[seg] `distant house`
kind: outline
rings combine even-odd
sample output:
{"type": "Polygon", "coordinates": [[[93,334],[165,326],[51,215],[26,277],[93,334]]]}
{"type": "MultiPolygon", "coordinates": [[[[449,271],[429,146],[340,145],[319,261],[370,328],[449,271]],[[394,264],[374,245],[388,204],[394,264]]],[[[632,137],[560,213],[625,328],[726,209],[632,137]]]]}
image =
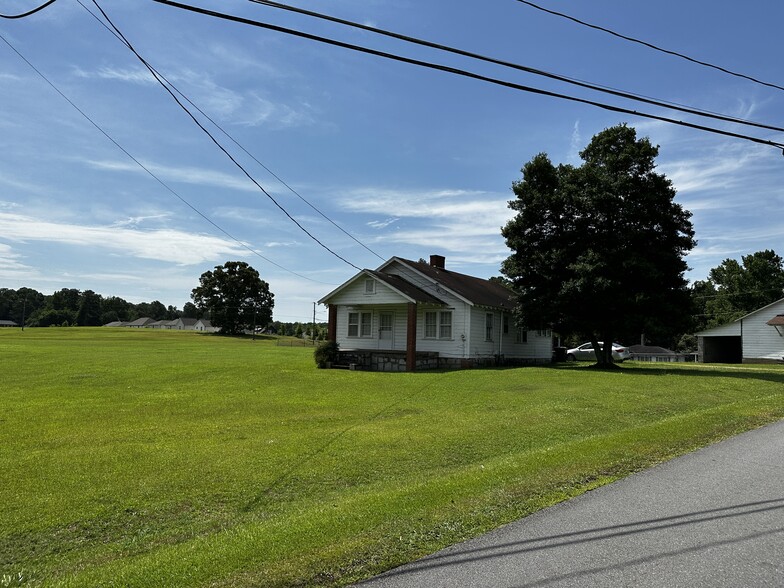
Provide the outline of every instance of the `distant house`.
{"type": "Polygon", "coordinates": [[[154,321],[145,325],[145,328],[162,329],[166,329],[170,321],[165,320],[161,320],[159,321],[154,321]]]}
{"type": "Polygon", "coordinates": [[[182,317],[168,322],[168,328],[174,330],[195,330],[195,326],[198,320],[194,318],[184,318],[182,317]]]}
{"type": "Polygon", "coordinates": [[[147,317],[142,317],[130,322],[125,324],[125,326],[133,328],[143,328],[149,324],[155,322],[153,318],[147,317]]]}
{"type": "Polygon", "coordinates": [[[208,319],[198,319],[194,326],[194,330],[198,331],[214,333],[219,331],[221,329],[218,327],[214,327],[208,319]]]}
{"type": "Polygon", "coordinates": [[[465,368],[502,361],[517,364],[550,362],[552,354],[551,332],[516,328],[512,315],[514,306],[513,293],[500,283],[463,274],[446,269],[444,256],[432,255],[429,263],[393,257],[375,270],[364,269],[318,302],[328,306],[328,339],[339,343],[342,359],[368,369],[383,371],[396,371],[441,368],[465,368]]]}
{"type": "Polygon", "coordinates": [[[700,360],[707,363],[760,363],[784,361],[784,297],[782,299],[746,315],[730,323],[711,329],[697,333],[700,360]]]}
{"type": "Polygon", "coordinates": [[[123,321],[113,321],[102,326],[107,327],[123,327],[128,325],[128,323],[123,321]]]}
{"type": "Polygon", "coordinates": [[[17,327],[19,326],[15,321],[7,320],[0,320],[0,328],[7,327],[17,327]]]}
{"type": "Polygon", "coordinates": [[[659,362],[682,362],[686,361],[686,356],[662,347],[646,345],[633,345],[627,347],[631,354],[631,359],[636,361],[659,362]]]}

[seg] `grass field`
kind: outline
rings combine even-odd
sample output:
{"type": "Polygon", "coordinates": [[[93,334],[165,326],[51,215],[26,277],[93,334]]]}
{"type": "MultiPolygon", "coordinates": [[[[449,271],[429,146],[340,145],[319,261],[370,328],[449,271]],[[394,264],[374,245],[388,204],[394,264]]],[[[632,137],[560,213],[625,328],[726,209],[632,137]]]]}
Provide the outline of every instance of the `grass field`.
{"type": "Polygon", "coordinates": [[[355,581],[705,444],[784,417],[784,369],[780,366],[625,365],[615,372],[599,372],[584,365],[439,373],[389,374],[315,369],[310,348],[280,347],[272,340],[231,339],[181,331],[71,329],[0,329],[0,586],[337,586],[355,581]]]}

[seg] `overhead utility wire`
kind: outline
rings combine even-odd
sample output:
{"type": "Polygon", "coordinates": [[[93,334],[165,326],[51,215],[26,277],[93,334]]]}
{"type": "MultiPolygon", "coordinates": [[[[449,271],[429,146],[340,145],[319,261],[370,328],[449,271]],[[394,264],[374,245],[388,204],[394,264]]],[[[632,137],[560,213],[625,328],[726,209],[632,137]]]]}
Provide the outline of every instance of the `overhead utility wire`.
{"type": "Polygon", "coordinates": [[[519,2],[541,11],[570,20],[580,25],[604,32],[627,41],[645,46],[654,50],[677,57],[702,66],[714,69],[730,75],[748,80],[761,85],[784,91],[784,86],[764,81],[751,76],[730,70],[721,66],[709,63],[672,50],[669,50],[639,39],[619,33],[610,29],[583,21],[567,14],[548,9],[527,0],[516,0],[519,2]]]}
{"type": "Polygon", "coordinates": [[[707,132],[750,141],[784,150],[784,144],[751,136],[652,114],[611,105],[591,100],[514,83],[452,67],[414,59],[372,49],[271,24],[196,7],[169,0],[152,0],[158,3],[217,18],[266,29],[384,58],[482,81],[517,90],[593,106],[609,111],[652,119],[707,132]]]}
{"type": "Polygon", "coordinates": [[[24,13],[13,15],[0,14],[0,18],[9,19],[20,19],[29,16],[38,12],[42,10],[55,2],[57,0],[48,0],[48,1],[34,9],[28,11],[24,13]]]}
{"type": "Polygon", "coordinates": [[[177,97],[176,95],[156,73],[153,67],[137,52],[133,46],[111,20],[96,1],[93,2],[109,24],[123,40],[129,49],[151,73],[159,83],[175,101],[178,105],[209,138],[250,181],[254,184],[304,233],[321,247],[334,256],[348,265],[360,271],[362,269],[331,249],[311,233],[290,214],[244,167],[215,137],[193,114],[177,97]]]}
{"type": "Polygon", "coordinates": [[[282,270],[309,281],[326,284],[293,271],[275,262],[261,254],[245,243],[232,235],[208,217],[173,189],[121,145],[66,95],[37,68],[0,33],[0,39],[13,51],[54,90],[65,100],[85,119],[145,172],[184,204],[219,231],[248,251],[261,259],[282,270]]]}
{"type": "MultiPolygon", "coordinates": [[[[220,125],[178,88],[164,75],[155,68],[155,73],[161,78],[180,96],[192,106],[239,148],[251,158],[260,166],[296,196],[322,217],[355,242],[383,261],[385,258],[380,255],[368,246],[344,229],[292,187],[258,159],[241,144],[220,125]]],[[[117,39],[127,47],[129,47],[122,38],[86,6],[81,0],[76,0],[95,20],[117,39]]]]}
{"type": "Polygon", "coordinates": [[[293,12],[363,30],[415,44],[451,53],[537,75],[596,91],[628,99],[703,117],[761,128],[780,132],[784,132],[784,128],[703,110],[671,102],[664,101],[587,82],[535,68],[514,63],[413,37],[355,22],[269,0],[248,0],[254,3],[293,12]]]}

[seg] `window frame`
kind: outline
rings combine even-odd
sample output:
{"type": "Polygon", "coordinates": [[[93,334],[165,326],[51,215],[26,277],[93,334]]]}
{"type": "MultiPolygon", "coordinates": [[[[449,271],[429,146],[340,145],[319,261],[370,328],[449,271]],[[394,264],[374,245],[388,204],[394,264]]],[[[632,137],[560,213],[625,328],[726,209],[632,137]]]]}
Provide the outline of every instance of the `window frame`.
{"type": "Polygon", "coordinates": [[[485,313],[485,342],[493,342],[494,320],[494,313],[485,313]]]}
{"type": "Polygon", "coordinates": [[[352,338],[372,338],[372,312],[364,311],[353,311],[348,313],[347,330],[347,337],[352,338]]]}
{"type": "Polygon", "coordinates": [[[424,325],[423,338],[430,340],[453,340],[453,310],[429,310],[424,312],[424,325]]]}

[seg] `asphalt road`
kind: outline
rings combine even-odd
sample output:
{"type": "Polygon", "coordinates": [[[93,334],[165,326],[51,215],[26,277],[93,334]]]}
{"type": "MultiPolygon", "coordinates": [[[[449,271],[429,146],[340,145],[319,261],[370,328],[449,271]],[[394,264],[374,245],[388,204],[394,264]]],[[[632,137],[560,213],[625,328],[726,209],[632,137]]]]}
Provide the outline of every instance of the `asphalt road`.
{"type": "Polygon", "coordinates": [[[784,420],[681,457],[537,513],[475,539],[451,547],[361,584],[361,588],[456,587],[656,587],[784,587],[784,420]]]}

